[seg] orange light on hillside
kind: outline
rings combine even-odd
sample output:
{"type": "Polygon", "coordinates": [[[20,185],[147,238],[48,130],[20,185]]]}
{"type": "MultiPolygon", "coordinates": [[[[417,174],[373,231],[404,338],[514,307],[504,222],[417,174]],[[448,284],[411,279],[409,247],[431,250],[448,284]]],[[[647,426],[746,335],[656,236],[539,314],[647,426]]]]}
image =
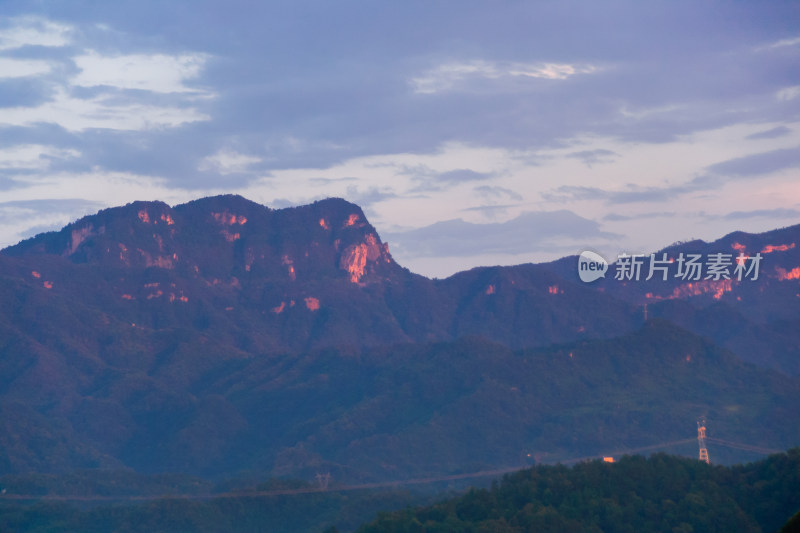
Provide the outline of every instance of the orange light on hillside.
{"type": "Polygon", "coordinates": [[[789,243],[791,244],[773,245],[767,245],[760,253],[770,253],[778,251],[786,251],[795,247],[795,243],[789,243]]]}

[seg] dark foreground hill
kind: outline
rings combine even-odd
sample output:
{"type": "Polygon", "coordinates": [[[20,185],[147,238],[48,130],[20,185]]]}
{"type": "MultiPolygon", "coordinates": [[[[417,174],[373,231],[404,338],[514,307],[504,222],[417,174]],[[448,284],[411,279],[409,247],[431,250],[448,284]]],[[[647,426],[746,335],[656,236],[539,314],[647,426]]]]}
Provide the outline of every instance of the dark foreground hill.
{"type": "Polygon", "coordinates": [[[50,501],[29,505],[0,500],[0,531],[96,532],[119,531],[152,533],[254,531],[282,533],[353,531],[361,524],[360,533],[414,531],[437,532],[510,532],[525,531],[601,532],[776,532],[800,507],[800,449],[795,448],[754,463],[724,467],[663,454],[621,457],[616,463],[584,462],[573,466],[539,466],[509,474],[488,489],[473,489],[445,500],[404,488],[344,490],[334,485],[323,491],[303,482],[274,480],[254,487],[257,491],[217,494],[209,498],[155,498],[146,502],[106,503],[88,507],[50,501]]]}
{"type": "Polygon", "coordinates": [[[489,490],[472,490],[463,496],[430,506],[381,514],[374,522],[359,529],[359,533],[410,531],[425,531],[430,533],[495,531],[502,532],[552,531],[575,532],[696,532],[775,532],[800,509],[800,449],[794,448],[786,454],[775,455],[757,463],[731,467],[710,466],[700,462],[659,454],[646,459],[640,456],[624,457],[617,463],[589,462],[569,468],[562,466],[543,466],[509,475],[489,490]]]}

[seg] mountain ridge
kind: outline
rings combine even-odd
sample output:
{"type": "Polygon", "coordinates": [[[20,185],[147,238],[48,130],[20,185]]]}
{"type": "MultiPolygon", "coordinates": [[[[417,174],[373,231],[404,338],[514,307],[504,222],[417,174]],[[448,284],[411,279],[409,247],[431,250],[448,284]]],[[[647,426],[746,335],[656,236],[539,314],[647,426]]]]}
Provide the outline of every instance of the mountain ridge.
{"type": "Polygon", "coordinates": [[[706,412],[729,438],[763,446],[796,444],[798,437],[783,425],[796,417],[800,349],[792,279],[778,280],[776,266],[794,264],[798,248],[757,236],[746,246],[779,246],[769,256],[779,258],[761,280],[720,294],[681,292],[677,298],[649,302],[646,311],[639,298],[644,288],[575,282],[576,263],[561,272],[551,264],[474,268],[437,281],[414,274],[396,263],[359,207],[339,198],[276,211],[239,197],[222,195],[172,207],[160,202],[133,203],[85,217],[59,231],[37,236],[0,252],[0,472],[61,471],[77,468],[132,468],[142,472],[182,472],[216,476],[241,470],[307,478],[323,467],[352,480],[389,479],[432,471],[447,473],[473,466],[509,466],[531,451],[551,457],[597,452],[601,447],[645,445],[654,432],[668,438],[686,435],[685,421],[706,412]],[[707,357],[711,357],[701,373],[685,372],[707,357]]]}

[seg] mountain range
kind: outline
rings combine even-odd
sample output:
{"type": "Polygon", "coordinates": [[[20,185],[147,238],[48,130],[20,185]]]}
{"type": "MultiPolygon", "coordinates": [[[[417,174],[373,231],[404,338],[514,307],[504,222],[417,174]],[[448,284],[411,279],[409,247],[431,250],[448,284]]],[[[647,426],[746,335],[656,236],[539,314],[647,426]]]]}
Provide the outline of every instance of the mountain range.
{"type": "MultiPolygon", "coordinates": [[[[659,252],[673,258],[682,254],[761,253],[759,279],[616,281],[613,263],[605,279],[585,284],[578,279],[577,256],[543,264],[475,268],[441,280],[424,278],[398,265],[358,205],[331,198],[306,206],[274,210],[237,196],[218,196],[172,207],[160,202],[136,202],[82,218],[59,231],[42,234],[5,249],[0,254],[0,474],[63,472],[81,468],[130,469],[143,473],[176,472],[215,477],[251,472],[310,478],[322,470],[349,482],[394,479],[521,465],[530,460],[547,462],[692,438],[696,417],[705,415],[719,438],[778,450],[800,443],[800,266],[800,225],[761,234],[733,233],[717,241],[679,243],[659,252]]],[[[749,455],[720,449],[717,458],[732,461],[749,455]]]]}

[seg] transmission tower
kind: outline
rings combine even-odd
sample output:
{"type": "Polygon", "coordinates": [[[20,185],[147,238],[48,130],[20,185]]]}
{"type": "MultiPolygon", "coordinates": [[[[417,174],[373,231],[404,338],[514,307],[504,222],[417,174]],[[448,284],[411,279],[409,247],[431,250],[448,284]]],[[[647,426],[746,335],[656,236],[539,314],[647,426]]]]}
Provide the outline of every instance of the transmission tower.
{"type": "Polygon", "coordinates": [[[318,484],[320,490],[327,490],[331,475],[328,473],[323,474],[317,472],[316,477],[318,484]]]}
{"type": "Polygon", "coordinates": [[[710,464],[708,453],[705,442],[706,436],[705,418],[701,418],[697,421],[698,431],[699,459],[699,460],[704,462],[710,464]]]}

